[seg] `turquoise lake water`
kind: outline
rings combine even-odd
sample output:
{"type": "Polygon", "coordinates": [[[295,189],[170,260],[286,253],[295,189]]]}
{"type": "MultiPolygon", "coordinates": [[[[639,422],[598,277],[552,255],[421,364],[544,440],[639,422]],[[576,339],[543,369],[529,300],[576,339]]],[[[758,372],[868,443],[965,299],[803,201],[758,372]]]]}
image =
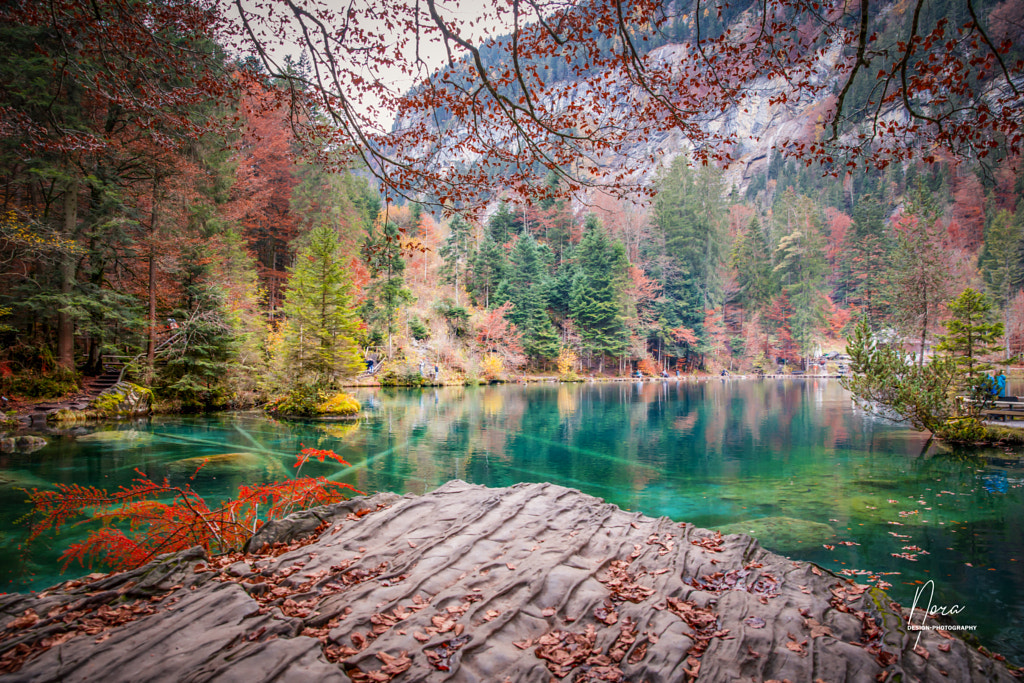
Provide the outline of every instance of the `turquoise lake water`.
{"type": "Polygon", "coordinates": [[[921,581],[935,580],[934,604],[962,606],[957,622],[976,626],[979,641],[1018,662],[1024,661],[1024,473],[1016,455],[997,451],[955,451],[926,444],[926,437],[859,411],[836,380],[807,379],[527,385],[415,390],[360,389],[357,393],[367,413],[358,423],[292,424],[271,420],[258,413],[158,417],[136,423],[79,428],[50,436],[51,444],[31,455],[0,455],[0,575],[4,591],[38,589],[89,571],[73,565],[63,576],[55,557],[85,526],[37,544],[27,557],[17,551],[25,530],[16,520],[26,512],[22,487],[45,487],[57,482],[87,484],[110,489],[131,483],[137,468],[151,477],[184,484],[204,458],[211,458],[192,485],[214,499],[233,493],[239,484],[290,477],[298,451],[304,446],[335,450],[353,466],[309,462],[308,473],[326,475],[366,491],[427,492],[453,477],[492,487],[544,480],[579,489],[628,509],[712,528],[753,533],[768,549],[851,575],[860,582],[885,581],[892,596],[909,606],[921,581]]]}

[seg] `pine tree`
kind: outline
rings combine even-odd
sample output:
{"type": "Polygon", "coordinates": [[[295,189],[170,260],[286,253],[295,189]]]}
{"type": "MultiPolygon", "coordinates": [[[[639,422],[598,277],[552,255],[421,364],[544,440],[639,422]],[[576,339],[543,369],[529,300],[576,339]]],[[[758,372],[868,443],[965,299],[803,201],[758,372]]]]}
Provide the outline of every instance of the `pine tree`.
{"type": "Polygon", "coordinates": [[[459,306],[459,299],[460,289],[465,286],[465,272],[472,257],[472,230],[470,224],[457,215],[451,222],[449,228],[449,234],[439,252],[444,262],[442,273],[445,281],[453,285],[455,292],[455,304],[459,306]]]}
{"type": "Polygon", "coordinates": [[[721,172],[711,167],[690,168],[686,157],[678,157],[663,180],[654,206],[654,218],[664,240],[665,259],[657,273],[662,290],[657,306],[661,339],[670,355],[681,356],[698,353],[705,341],[703,322],[706,310],[714,308],[721,303],[722,289],[718,274],[726,244],[724,231],[725,207],[722,199],[724,187],[721,172]],[[694,345],[677,340],[688,339],[688,335],[673,334],[673,330],[685,330],[696,335],[698,342],[694,345]]]}
{"type": "Polygon", "coordinates": [[[511,262],[507,278],[503,280],[492,301],[492,305],[501,305],[509,301],[514,305],[507,318],[516,325],[522,334],[523,347],[528,356],[536,361],[542,361],[556,357],[559,350],[558,336],[547,310],[547,294],[549,285],[542,251],[531,234],[523,234],[517,239],[510,256],[511,262]]]}
{"type": "Polygon", "coordinates": [[[980,374],[989,371],[993,365],[984,361],[980,357],[1002,350],[998,343],[1003,334],[1003,323],[991,321],[994,306],[990,298],[986,295],[971,288],[967,288],[948,304],[953,318],[946,324],[947,332],[938,345],[936,350],[949,352],[953,356],[965,384],[971,386],[977,381],[980,374]]]}
{"type": "Polygon", "coordinates": [[[181,325],[177,332],[180,341],[172,346],[165,365],[159,371],[157,381],[161,395],[179,399],[185,409],[208,409],[224,402],[227,382],[235,369],[239,340],[234,334],[228,319],[223,292],[205,281],[206,269],[195,262],[183,270],[192,281],[185,284],[186,300],[185,307],[174,310],[172,315],[181,325]]]}
{"type": "Polygon", "coordinates": [[[998,306],[1005,307],[1015,294],[1024,275],[1018,255],[1024,237],[1020,223],[1008,210],[1000,210],[986,231],[984,245],[979,255],[979,269],[998,306]]]}
{"type": "Polygon", "coordinates": [[[628,265],[622,243],[612,244],[596,217],[590,215],[585,222],[585,232],[577,252],[577,267],[570,298],[570,314],[577,326],[585,350],[597,358],[599,363],[599,372],[603,370],[605,356],[621,356],[626,349],[627,339],[622,293],[628,265]]]}
{"type": "Polygon", "coordinates": [[[494,296],[501,282],[505,279],[508,265],[504,250],[487,234],[479,249],[472,258],[471,292],[475,303],[486,308],[494,308],[498,305],[495,301],[494,296]]]}
{"type": "Polygon", "coordinates": [[[850,300],[861,307],[862,315],[872,329],[878,329],[889,310],[888,294],[890,290],[885,276],[890,272],[893,243],[885,228],[884,206],[873,196],[867,195],[860,198],[852,214],[852,229],[847,233],[848,241],[847,251],[853,284],[850,300]]]}
{"type": "Polygon", "coordinates": [[[779,240],[774,271],[791,308],[791,316],[787,323],[793,341],[803,356],[813,354],[819,337],[819,330],[824,326],[826,305],[825,290],[828,267],[824,252],[824,240],[821,234],[820,221],[810,200],[787,191],[783,198],[789,217],[786,228],[792,231],[779,240]]]}
{"type": "Polygon", "coordinates": [[[337,233],[329,226],[321,225],[314,228],[309,237],[309,244],[298,253],[285,295],[283,310],[285,315],[285,347],[289,365],[293,370],[296,383],[308,382],[327,387],[334,385],[341,377],[355,375],[363,366],[357,341],[358,329],[353,304],[351,278],[341,261],[337,233]]]}
{"type": "Polygon", "coordinates": [[[777,291],[778,279],[775,274],[772,262],[772,246],[765,231],[756,216],[751,221],[745,232],[736,240],[731,259],[731,264],[735,271],[740,290],[740,300],[751,311],[763,310],[777,291]]]}
{"type": "Polygon", "coordinates": [[[405,262],[402,256],[400,234],[397,224],[387,221],[379,233],[375,230],[365,241],[363,249],[363,257],[367,264],[373,279],[367,289],[367,297],[361,309],[362,317],[387,338],[388,356],[392,354],[392,339],[397,329],[397,314],[399,309],[413,300],[412,294],[404,285],[405,262]]]}
{"type": "Polygon", "coordinates": [[[498,209],[488,222],[488,233],[493,241],[499,245],[505,245],[514,237],[522,231],[522,222],[510,208],[506,202],[501,202],[498,209]]]}

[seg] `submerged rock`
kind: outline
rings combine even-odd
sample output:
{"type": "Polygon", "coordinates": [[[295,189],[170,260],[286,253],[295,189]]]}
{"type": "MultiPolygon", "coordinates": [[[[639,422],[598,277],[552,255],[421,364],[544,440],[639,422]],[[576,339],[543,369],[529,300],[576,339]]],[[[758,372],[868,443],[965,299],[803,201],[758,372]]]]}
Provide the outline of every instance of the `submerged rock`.
{"type": "Polygon", "coordinates": [[[750,536],[719,533],[627,512],[583,493],[551,484],[523,484],[496,490],[454,481],[424,496],[379,495],[303,512],[264,529],[252,543],[262,548],[211,559],[198,549],[160,558],[139,570],[69,582],[39,594],[0,597],[0,664],[10,680],[119,682],[199,680],[278,681],[547,681],[554,677],[568,681],[723,681],[785,679],[796,681],[1016,681],[1003,663],[943,631],[908,632],[907,612],[877,588],[859,585],[807,562],[795,562],[765,550],[750,536]]]}
{"type": "Polygon", "coordinates": [[[200,470],[204,472],[242,473],[259,471],[264,472],[271,476],[279,477],[286,474],[286,470],[279,461],[265,455],[249,451],[245,451],[203,456],[199,456],[178,460],[168,464],[168,469],[173,472],[180,472],[190,473],[200,470]]]}
{"type": "Polygon", "coordinates": [[[785,552],[821,545],[833,539],[836,535],[834,529],[826,524],[806,520],[780,516],[753,519],[718,527],[721,534],[746,534],[756,537],[774,549],[785,552]]]}
{"type": "Polygon", "coordinates": [[[130,442],[133,446],[145,442],[152,440],[152,433],[130,429],[124,430],[103,430],[81,435],[76,437],[76,441],[89,442],[130,442]]]}

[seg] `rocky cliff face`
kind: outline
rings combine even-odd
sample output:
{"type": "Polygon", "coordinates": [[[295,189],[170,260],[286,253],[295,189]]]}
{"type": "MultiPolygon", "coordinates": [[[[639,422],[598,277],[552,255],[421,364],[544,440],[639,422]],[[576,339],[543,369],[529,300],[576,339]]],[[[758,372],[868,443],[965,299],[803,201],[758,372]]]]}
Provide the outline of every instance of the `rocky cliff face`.
{"type": "Polygon", "coordinates": [[[252,552],[209,558],[198,549],[159,559],[139,570],[69,582],[38,594],[0,597],[0,670],[4,681],[247,681],[547,681],[765,681],[1007,681],[1016,680],[1002,662],[942,630],[909,631],[908,613],[879,589],[853,583],[816,566],[768,553],[749,535],[730,536],[625,511],[574,490],[548,484],[525,484],[493,490],[456,481],[422,497],[384,494],[308,511],[266,528],[252,541],[252,552]]]}
{"type": "MultiPolygon", "coordinates": [[[[719,113],[709,111],[701,120],[701,127],[706,133],[735,139],[738,145],[730,149],[733,159],[726,171],[726,186],[744,192],[753,177],[766,172],[772,156],[796,141],[809,141],[822,134],[829,108],[834,106],[835,97],[826,90],[818,97],[795,98],[791,84],[777,79],[773,81],[762,80],[749,84],[744,102],[719,113]]],[[[677,156],[693,152],[693,144],[679,129],[671,129],[626,146],[618,154],[598,160],[607,169],[624,172],[623,182],[651,186],[661,170],[667,168],[677,156]]],[[[549,84],[556,94],[542,101],[554,111],[564,111],[572,104],[586,101],[587,86],[582,82],[563,81],[549,84]]],[[[667,44],[653,50],[648,57],[651,63],[670,69],[692,57],[685,45],[667,44]]],[[[842,46],[836,42],[817,59],[817,73],[808,81],[813,85],[827,84],[841,56],[842,46]]],[[[428,150],[424,146],[422,155],[434,154],[439,166],[471,167],[479,161],[479,155],[443,150],[428,150]]],[[[601,124],[628,119],[630,104],[610,105],[594,122],[601,124]]],[[[640,96],[638,87],[627,97],[628,84],[623,83],[621,102],[628,103],[640,96]]],[[[407,127],[409,120],[400,120],[395,128],[407,127]]],[[[460,131],[459,138],[468,132],[449,121],[460,131]]]]}

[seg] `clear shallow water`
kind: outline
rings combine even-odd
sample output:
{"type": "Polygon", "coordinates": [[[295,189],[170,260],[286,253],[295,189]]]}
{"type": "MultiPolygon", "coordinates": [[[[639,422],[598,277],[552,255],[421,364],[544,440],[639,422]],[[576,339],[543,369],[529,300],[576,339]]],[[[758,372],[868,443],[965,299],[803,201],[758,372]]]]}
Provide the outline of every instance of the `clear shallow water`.
{"type": "Polygon", "coordinates": [[[958,623],[977,625],[979,640],[1018,661],[1024,660],[1024,469],[1006,453],[1004,461],[980,459],[978,450],[965,453],[925,447],[926,438],[859,412],[835,380],[712,381],[510,386],[393,391],[368,389],[357,392],[369,414],[358,423],[294,424],[275,422],[257,413],[161,417],[128,425],[81,428],[52,437],[52,444],[31,455],[0,455],[0,571],[5,590],[38,589],[86,571],[73,566],[63,577],[55,558],[82,526],[51,542],[38,544],[27,559],[16,551],[25,530],[14,521],[26,511],[22,487],[74,482],[112,489],[130,483],[137,467],[151,477],[184,483],[204,458],[211,458],[193,484],[204,496],[225,497],[242,484],[291,477],[297,452],[305,445],[335,450],[353,466],[309,462],[308,473],[327,475],[366,491],[427,492],[453,477],[494,487],[529,481],[549,481],[579,489],[625,508],[706,527],[752,532],[768,549],[834,569],[885,572],[892,596],[909,605],[920,582],[935,580],[934,604],[963,606],[958,623]]]}

